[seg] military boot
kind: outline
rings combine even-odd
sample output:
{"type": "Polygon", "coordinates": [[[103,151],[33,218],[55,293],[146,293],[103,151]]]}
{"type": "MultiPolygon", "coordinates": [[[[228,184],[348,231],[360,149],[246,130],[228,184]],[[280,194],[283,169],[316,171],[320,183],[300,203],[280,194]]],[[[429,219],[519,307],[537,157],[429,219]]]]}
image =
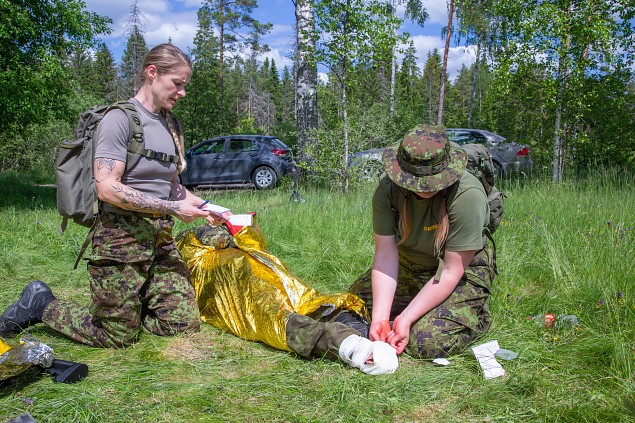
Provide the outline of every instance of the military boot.
{"type": "Polygon", "coordinates": [[[18,301],[9,306],[0,317],[0,336],[5,336],[13,335],[34,324],[42,322],[42,317],[45,307],[52,301],[56,299],[47,284],[41,281],[32,281],[23,290],[18,301]]]}

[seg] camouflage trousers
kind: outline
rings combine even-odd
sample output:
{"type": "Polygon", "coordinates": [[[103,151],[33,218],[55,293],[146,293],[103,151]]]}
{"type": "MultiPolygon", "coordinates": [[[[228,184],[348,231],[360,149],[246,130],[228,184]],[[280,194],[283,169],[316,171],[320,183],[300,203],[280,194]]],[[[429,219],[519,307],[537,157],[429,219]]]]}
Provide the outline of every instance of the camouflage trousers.
{"type": "Polygon", "coordinates": [[[339,348],[344,339],[351,335],[360,335],[359,328],[363,333],[365,324],[354,317],[354,313],[346,311],[342,311],[317,320],[312,317],[303,315],[296,313],[291,313],[287,319],[286,330],[286,339],[288,347],[298,354],[306,358],[315,357],[325,357],[336,360],[339,356],[339,348]]]}
{"type": "Polygon", "coordinates": [[[198,331],[200,327],[200,318],[194,290],[189,280],[189,272],[174,242],[172,235],[173,219],[169,217],[146,218],[135,215],[126,215],[107,213],[100,217],[93,237],[92,254],[88,262],[92,300],[89,308],[57,299],[48,305],[44,311],[43,322],[50,327],[76,341],[97,347],[122,347],[130,345],[138,338],[142,325],[151,333],[164,336],[173,335],[183,331],[198,331]]]}
{"type": "MultiPolygon", "coordinates": [[[[456,288],[446,300],[414,323],[411,328],[409,343],[405,350],[408,355],[417,358],[441,358],[461,351],[490,328],[491,318],[488,308],[489,295],[496,268],[494,247],[489,244],[475,255],[456,288]]],[[[397,286],[390,315],[391,321],[401,313],[422,288],[435,274],[438,269],[420,266],[400,257],[397,286]]],[[[352,285],[348,291],[362,297],[372,315],[372,298],[371,271],[369,270],[352,285]]]]}

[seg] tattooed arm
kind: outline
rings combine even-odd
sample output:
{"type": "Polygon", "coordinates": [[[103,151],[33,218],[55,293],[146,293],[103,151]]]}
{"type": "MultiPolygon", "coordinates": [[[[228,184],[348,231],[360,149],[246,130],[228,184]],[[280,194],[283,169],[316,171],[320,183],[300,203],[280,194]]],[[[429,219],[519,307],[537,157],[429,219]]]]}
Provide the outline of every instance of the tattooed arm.
{"type": "Polygon", "coordinates": [[[177,201],[162,200],[129,187],[120,181],[125,170],[125,162],[104,158],[97,158],[94,162],[94,175],[97,194],[100,200],[118,207],[129,210],[149,213],[170,214],[187,223],[199,217],[208,217],[210,213],[196,207],[203,203],[201,199],[191,194],[177,201]]]}

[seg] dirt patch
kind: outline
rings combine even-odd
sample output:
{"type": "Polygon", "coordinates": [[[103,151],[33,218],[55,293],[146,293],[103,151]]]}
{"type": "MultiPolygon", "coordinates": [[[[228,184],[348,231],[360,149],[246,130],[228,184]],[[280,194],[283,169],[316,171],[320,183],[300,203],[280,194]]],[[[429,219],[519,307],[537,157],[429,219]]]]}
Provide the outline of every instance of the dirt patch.
{"type": "Polygon", "coordinates": [[[214,344],[209,333],[198,333],[182,337],[174,337],[164,351],[163,356],[170,360],[176,360],[199,361],[209,359],[210,355],[210,350],[214,345],[214,344]]]}

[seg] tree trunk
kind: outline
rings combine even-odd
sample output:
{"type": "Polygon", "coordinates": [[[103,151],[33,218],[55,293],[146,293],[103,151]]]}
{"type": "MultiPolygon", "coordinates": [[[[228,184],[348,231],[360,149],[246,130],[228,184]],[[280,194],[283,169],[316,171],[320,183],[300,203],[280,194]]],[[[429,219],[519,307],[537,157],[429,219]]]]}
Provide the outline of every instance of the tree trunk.
{"type": "MultiPolygon", "coordinates": [[[[225,120],[224,119],[224,83],[223,76],[224,54],[224,24],[221,24],[219,30],[219,108],[221,119],[225,120]]],[[[224,9],[224,0],[219,3],[220,14],[223,15],[224,9]]]]}
{"type": "MultiPolygon", "coordinates": [[[[571,44],[571,26],[568,31],[564,45],[565,49],[560,52],[559,64],[558,68],[556,94],[556,103],[554,129],[553,161],[552,182],[556,183],[560,183],[563,177],[564,163],[563,144],[562,135],[564,132],[561,128],[566,125],[562,125],[562,112],[564,105],[563,97],[566,90],[567,82],[569,75],[567,60],[571,44]]],[[[567,9],[567,16],[570,20],[571,12],[571,4],[567,9]]]]}
{"type": "Polygon", "coordinates": [[[314,7],[313,0],[297,0],[295,12],[296,16],[296,46],[297,47],[295,81],[297,138],[299,166],[305,165],[309,159],[306,150],[306,146],[315,142],[314,132],[317,127],[317,71],[313,56],[316,48],[313,34],[315,27],[314,7]]]}
{"type": "Polygon", "coordinates": [[[443,110],[444,106],[445,88],[446,83],[447,61],[449,50],[453,17],[454,9],[454,0],[450,0],[448,23],[446,34],[443,62],[442,66],[441,83],[439,101],[439,106],[437,122],[437,126],[442,126],[443,110]]]}
{"type": "MultiPolygon", "coordinates": [[[[556,106],[555,117],[555,121],[554,126],[555,134],[553,148],[553,156],[554,154],[553,162],[552,181],[555,183],[560,183],[562,179],[562,159],[561,126],[561,101],[558,97],[556,106]]],[[[557,91],[561,91],[560,86],[557,91]]]]}
{"type": "MultiPolygon", "coordinates": [[[[395,100],[395,85],[396,63],[396,59],[395,55],[396,49],[396,45],[393,45],[392,49],[391,62],[391,70],[390,93],[390,118],[392,119],[394,118],[395,100]]],[[[396,17],[397,4],[397,0],[392,0],[392,12],[394,17],[396,17]]]]}
{"type": "Polygon", "coordinates": [[[343,163],[344,185],[344,191],[347,192],[349,185],[349,178],[347,164],[348,164],[349,146],[348,120],[347,103],[347,96],[346,87],[343,83],[342,88],[343,114],[344,130],[344,152],[343,163]]]}
{"type": "Polygon", "coordinates": [[[472,87],[467,119],[468,127],[472,127],[472,118],[474,107],[476,94],[477,84],[477,76],[479,67],[480,53],[480,48],[481,38],[479,34],[477,41],[476,60],[473,68],[472,81],[472,87]]]}

